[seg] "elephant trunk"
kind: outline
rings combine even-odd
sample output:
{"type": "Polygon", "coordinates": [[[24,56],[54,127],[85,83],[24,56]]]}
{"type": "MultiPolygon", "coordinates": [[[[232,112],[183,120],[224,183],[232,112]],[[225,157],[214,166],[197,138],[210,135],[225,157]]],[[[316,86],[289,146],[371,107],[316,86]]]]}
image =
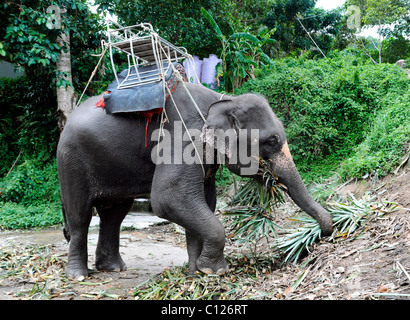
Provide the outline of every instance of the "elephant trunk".
{"type": "Polygon", "coordinates": [[[332,219],[328,211],[326,210],[312,198],[301,178],[291,156],[287,143],[285,143],[281,151],[273,160],[273,169],[278,177],[280,182],[284,184],[288,189],[288,193],[294,202],[304,211],[317,220],[321,228],[323,235],[330,236],[333,231],[333,226],[332,219]]]}

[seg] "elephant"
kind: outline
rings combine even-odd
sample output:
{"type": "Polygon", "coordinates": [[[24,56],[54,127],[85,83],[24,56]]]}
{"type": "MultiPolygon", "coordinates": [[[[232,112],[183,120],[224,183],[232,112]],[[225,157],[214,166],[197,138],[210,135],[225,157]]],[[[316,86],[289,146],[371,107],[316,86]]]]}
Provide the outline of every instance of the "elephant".
{"type": "MultiPolygon", "coordinates": [[[[95,264],[96,270],[113,271],[127,270],[119,252],[119,238],[122,221],[129,211],[136,196],[149,194],[154,214],[182,226],[185,230],[188,257],[189,273],[201,272],[222,275],[229,269],[224,257],[225,237],[224,227],[214,213],[216,208],[216,195],[215,176],[221,164],[217,161],[205,162],[206,153],[201,161],[186,163],[158,162],[153,159],[154,150],[160,143],[158,132],[167,130],[171,135],[171,143],[175,143],[177,138],[173,136],[177,124],[181,127],[181,114],[185,129],[194,129],[202,133],[202,144],[206,144],[207,133],[218,130],[258,130],[258,137],[245,136],[247,146],[256,145],[256,156],[269,160],[278,179],[287,189],[287,193],[300,208],[318,221],[323,235],[330,235],[333,229],[331,215],[311,197],[299,174],[291,155],[282,123],[276,116],[265,97],[251,93],[235,96],[223,95],[200,84],[186,83],[177,85],[170,99],[165,102],[166,120],[160,115],[153,115],[149,123],[137,113],[122,113],[108,114],[101,108],[95,107],[102,95],[89,98],[73,111],[61,133],[57,149],[57,161],[64,221],[64,234],[69,243],[66,274],[71,277],[88,276],[87,232],[92,216],[92,208],[95,207],[100,218],[99,233],[95,264]]],[[[260,179],[260,175],[247,173],[244,169],[251,164],[233,160],[230,150],[234,143],[226,147],[224,165],[235,174],[260,179]]],[[[185,139],[181,142],[183,150],[193,142],[185,139]]],[[[175,157],[180,150],[174,148],[169,151],[175,157]]]]}

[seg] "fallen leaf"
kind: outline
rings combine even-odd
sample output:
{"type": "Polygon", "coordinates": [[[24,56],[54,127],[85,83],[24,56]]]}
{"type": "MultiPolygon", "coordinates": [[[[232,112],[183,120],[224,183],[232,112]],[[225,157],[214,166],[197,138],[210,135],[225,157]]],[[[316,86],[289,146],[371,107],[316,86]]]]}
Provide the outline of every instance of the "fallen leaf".
{"type": "Polygon", "coordinates": [[[387,287],[383,285],[382,285],[380,286],[379,286],[376,292],[379,293],[383,293],[390,292],[390,289],[387,287]]]}
{"type": "Polygon", "coordinates": [[[286,289],[285,290],[283,294],[286,296],[287,296],[294,291],[294,290],[293,286],[290,286],[286,289]]]}

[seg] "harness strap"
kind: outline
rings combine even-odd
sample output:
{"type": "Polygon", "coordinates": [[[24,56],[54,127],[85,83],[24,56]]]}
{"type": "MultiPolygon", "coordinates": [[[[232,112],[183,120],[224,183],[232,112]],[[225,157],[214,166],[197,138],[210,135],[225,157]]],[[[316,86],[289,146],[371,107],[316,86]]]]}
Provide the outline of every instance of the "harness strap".
{"type": "MultiPolygon", "coordinates": [[[[190,136],[189,131],[185,123],[174,99],[170,93],[170,95],[171,99],[178,114],[185,129],[192,144],[194,148],[196,154],[198,158],[202,169],[204,177],[205,176],[205,172],[202,160],[198,151],[193,140],[191,134],[190,136]]],[[[167,86],[167,90],[169,91],[170,90],[167,86]]]]}

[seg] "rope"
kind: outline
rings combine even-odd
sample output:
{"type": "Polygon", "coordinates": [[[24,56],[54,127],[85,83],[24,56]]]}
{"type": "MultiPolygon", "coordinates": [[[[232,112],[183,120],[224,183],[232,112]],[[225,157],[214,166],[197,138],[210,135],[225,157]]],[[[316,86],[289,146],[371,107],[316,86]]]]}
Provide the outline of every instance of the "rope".
{"type": "MultiPolygon", "coordinates": [[[[169,95],[172,101],[180,119],[183,125],[194,148],[196,155],[198,158],[201,165],[202,171],[204,176],[206,175],[202,159],[196,147],[191,135],[181,114],[179,110],[171,92],[167,85],[165,86],[165,76],[164,72],[162,59],[160,59],[160,54],[158,54],[158,49],[163,52],[165,56],[168,61],[169,66],[173,69],[173,72],[176,76],[179,82],[181,82],[192,102],[194,106],[197,110],[204,123],[206,122],[206,119],[202,113],[202,112],[186,86],[184,81],[179,71],[175,67],[172,63],[170,58],[158,39],[158,34],[152,31],[152,35],[154,36],[157,53],[157,59],[159,63],[160,69],[160,78],[163,80],[164,86],[168,92],[169,95]]],[[[159,138],[161,133],[161,129],[160,128],[159,138]]],[[[165,106],[162,111],[165,112],[165,106]]],[[[163,130],[163,121],[161,124],[163,130]]]]}
{"type": "Polygon", "coordinates": [[[186,125],[179,110],[171,93],[169,88],[167,86],[167,89],[170,95],[171,99],[178,114],[185,129],[192,144],[194,148],[196,154],[198,158],[201,165],[202,171],[204,176],[205,176],[205,172],[202,160],[198,151],[186,125]]]}
{"type": "MultiPolygon", "coordinates": [[[[186,86],[184,81],[180,73],[172,63],[170,57],[163,47],[159,39],[159,35],[148,27],[142,26],[145,31],[150,33],[154,37],[158,64],[159,68],[159,76],[163,83],[164,92],[167,90],[177,112],[193,146],[196,154],[200,162],[204,177],[205,176],[205,172],[202,160],[190,133],[173,97],[171,90],[166,85],[163,63],[161,56],[158,52],[163,52],[167,60],[169,65],[173,70],[173,72],[176,76],[178,81],[181,82],[189,97],[204,123],[206,122],[206,119],[199,107],[186,86]]],[[[75,107],[76,109],[81,101],[88,87],[96,73],[101,62],[109,46],[103,39],[101,45],[103,49],[101,54],[96,56],[101,56],[87,83],[75,107]]],[[[169,122],[169,120],[164,107],[161,116],[161,120],[158,141],[163,133],[163,129],[165,122],[169,122]]],[[[194,66],[195,64],[192,56],[188,55],[189,62],[194,66]]],[[[194,67],[194,75],[200,84],[199,78],[194,67]]],[[[221,97],[221,101],[224,95],[224,93],[221,97]]]]}
{"type": "MultiPolygon", "coordinates": [[[[178,71],[172,63],[170,58],[158,39],[158,37],[159,37],[157,33],[153,32],[153,35],[156,43],[156,47],[160,49],[164,54],[169,64],[172,68],[174,73],[177,77],[177,78],[182,84],[188,95],[193,103],[194,106],[197,110],[203,121],[206,122],[206,119],[202,113],[202,112],[186,86],[179,71],[178,71]]],[[[163,73],[163,68],[161,68],[161,71],[163,79],[165,79],[165,77],[163,73]]],[[[161,61],[161,66],[162,64],[162,58],[158,60],[161,61]]]]}
{"type": "Polygon", "coordinates": [[[99,55],[94,55],[96,56],[100,56],[100,58],[88,81],[88,82],[81,95],[77,103],[74,108],[77,108],[80,103],[88,87],[92,80],[95,75],[96,71],[97,71],[100,64],[103,58],[108,47],[104,40],[102,40],[101,43],[101,45],[103,49],[101,54],[99,55]]]}
{"type": "Polygon", "coordinates": [[[194,78],[196,78],[197,82],[200,83],[201,83],[199,77],[196,72],[195,63],[195,59],[194,61],[193,56],[188,54],[188,60],[192,67],[192,69],[194,73],[194,78]]]}

